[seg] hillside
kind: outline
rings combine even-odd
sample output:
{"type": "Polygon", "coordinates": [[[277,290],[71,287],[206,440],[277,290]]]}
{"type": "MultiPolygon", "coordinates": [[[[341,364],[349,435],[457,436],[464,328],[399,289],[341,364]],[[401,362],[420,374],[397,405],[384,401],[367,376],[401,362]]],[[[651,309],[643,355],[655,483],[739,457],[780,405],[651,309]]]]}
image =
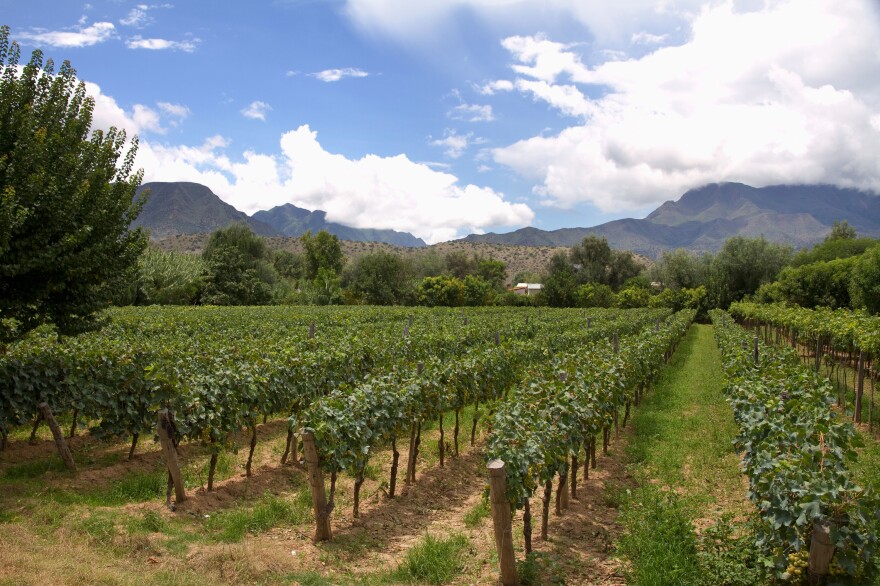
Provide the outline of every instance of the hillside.
{"type": "Polygon", "coordinates": [[[201,184],[186,182],[150,182],[142,185],[137,192],[139,197],[149,188],[148,199],[140,215],[131,226],[148,228],[153,241],[181,234],[208,233],[237,222],[247,223],[256,234],[264,236],[279,236],[280,232],[267,224],[254,219],[224,202],[207,187],[201,184]]]}
{"type": "Polygon", "coordinates": [[[285,204],[266,211],[259,211],[253,214],[252,218],[270,225],[286,237],[298,237],[310,230],[314,233],[323,230],[335,235],[342,240],[361,242],[380,242],[399,246],[412,247],[422,247],[427,244],[421,239],[416,237],[409,233],[392,230],[373,229],[367,228],[361,229],[327,221],[325,212],[321,210],[311,211],[289,204],[285,204]]]}
{"type": "Polygon", "coordinates": [[[621,219],[590,228],[569,228],[547,231],[529,227],[505,234],[468,235],[465,241],[526,246],[572,246],[590,234],[606,237],[613,248],[631,250],[655,259],[664,250],[685,248],[694,252],[716,251],[732,236],[764,236],[771,241],[790,244],[796,248],[810,246],[825,237],[835,220],[847,220],[862,235],[880,237],[880,197],[869,193],[825,185],[785,185],[756,188],[738,183],[718,183],[689,191],[676,201],[667,201],[643,219],[621,219]]]}

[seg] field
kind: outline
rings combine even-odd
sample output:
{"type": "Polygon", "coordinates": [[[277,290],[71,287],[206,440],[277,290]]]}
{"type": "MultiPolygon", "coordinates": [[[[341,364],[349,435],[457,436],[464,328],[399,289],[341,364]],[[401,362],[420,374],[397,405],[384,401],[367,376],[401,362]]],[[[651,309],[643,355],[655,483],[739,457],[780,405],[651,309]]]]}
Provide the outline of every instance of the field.
{"type": "Polygon", "coordinates": [[[734,444],[738,426],[724,390],[729,359],[716,350],[712,326],[689,326],[692,315],[656,310],[285,308],[115,310],[105,331],[56,344],[50,333],[40,332],[3,354],[5,448],[0,454],[0,517],[6,545],[0,551],[0,584],[207,584],[494,584],[499,578],[499,562],[487,489],[487,460],[504,459],[508,474],[506,498],[513,512],[512,538],[519,579],[524,584],[662,584],[674,573],[681,583],[721,583],[738,571],[742,580],[756,579],[735,566],[749,563],[748,551],[730,562],[729,548],[706,555],[707,536],[757,516],[734,444]],[[303,426],[314,431],[324,486],[333,505],[328,514],[332,540],[315,541],[316,521],[305,445],[288,439],[303,426]],[[174,413],[185,500],[177,501],[168,482],[165,453],[155,436],[158,408],[174,413]],[[33,417],[40,401],[50,405],[71,450],[76,471],[66,468],[48,426],[33,417]]]}

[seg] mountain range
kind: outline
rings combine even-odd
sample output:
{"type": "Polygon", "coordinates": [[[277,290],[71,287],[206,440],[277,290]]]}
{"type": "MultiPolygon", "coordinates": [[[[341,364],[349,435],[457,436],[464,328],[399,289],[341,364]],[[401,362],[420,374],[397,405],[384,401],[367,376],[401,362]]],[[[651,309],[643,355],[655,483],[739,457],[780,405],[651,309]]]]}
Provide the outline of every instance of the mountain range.
{"type": "MultiPolygon", "coordinates": [[[[590,234],[606,237],[612,248],[629,250],[654,259],[665,250],[684,248],[694,252],[715,252],[732,236],[764,236],[771,241],[789,244],[798,248],[812,245],[823,238],[836,220],[846,220],[863,236],[880,237],[880,197],[867,192],[824,185],[782,185],[757,188],[739,183],[714,183],[689,191],[676,201],[666,201],[644,219],[620,219],[589,228],[567,228],[549,231],[528,227],[504,234],[469,235],[462,240],[472,243],[526,246],[571,247],[590,234]]],[[[151,194],[135,225],[148,228],[154,241],[186,234],[208,233],[236,222],[245,222],[259,235],[297,237],[307,231],[326,230],[344,240],[359,242],[377,242],[406,247],[424,247],[425,242],[411,234],[392,230],[362,229],[327,221],[325,211],[311,211],[286,204],[249,216],[223,201],[204,185],[186,182],[160,183],[143,184],[139,193],[148,188],[151,194]]]]}
{"type": "Polygon", "coordinates": [[[325,230],[343,240],[359,242],[381,242],[398,246],[413,247],[423,247],[427,243],[409,233],[392,230],[372,229],[361,229],[327,221],[325,212],[320,210],[311,211],[287,204],[249,216],[223,201],[206,186],[189,182],[151,182],[141,186],[138,191],[139,197],[149,188],[149,195],[142,211],[132,226],[148,228],[152,240],[160,240],[184,234],[209,233],[237,222],[245,222],[257,235],[298,237],[310,230],[314,232],[325,230]]]}
{"type": "Polygon", "coordinates": [[[655,259],[664,250],[684,248],[694,252],[716,252],[729,237],[738,235],[753,237],[762,235],[770,241],[789,244],[796,248],[812,245],[820,240],[829,232],[834,221],[845,220],[863,236],[880,237],[880,197],[866,192],[827,185],[782,185],[757,188],[739,183],[715,183],[688,191],[677,201],[666,201],[644,219],[621,219],[589,228],[567,228],[550,231],[529,227],[503,234],[468,235],[465,241],[528,246],[572,246],[588,235],[605,236],[613,249],[626,249],[655,259]]]}

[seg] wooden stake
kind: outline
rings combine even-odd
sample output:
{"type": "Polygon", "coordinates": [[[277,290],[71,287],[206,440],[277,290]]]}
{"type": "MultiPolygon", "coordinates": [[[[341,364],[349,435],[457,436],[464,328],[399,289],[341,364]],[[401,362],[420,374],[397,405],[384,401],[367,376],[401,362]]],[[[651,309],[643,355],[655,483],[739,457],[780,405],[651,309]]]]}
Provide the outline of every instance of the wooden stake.
{"type": "Polygon", "coordinates": [[[391,441],[393,456],[390,476],[388,498],[394,498],[395,494],[398,469],[398,465],[400,454],[397,448],[396,441],[396,436],[394,436],[391,441]]]}
{"type": "Polygon", "coordinates": [[[524,512],[523,513],[523,525],[524,547],[526,555],[530,554],[532,551],[532,517],[530,509],[530,499],[526,497],[523,501],[524,512]]]}
{"type": "Polygon", "coordinates": [[[864,388],[865,362],[864,352],[860,350],[858,361],[858,376],[857,380],[855,414],[854,413],[856,423],[862,423],[862,400],[864,388]]]}
{"type": "Polygon", "coordinates": [[[63,433],[52,413],[48,404],[44,402],[38,405],[39,410],[42,417],[50,427],[56,446],[67,469],[73,472],[77,472],[77,469],[71,453],[64,438],[63,433]]]}
{"type": "Polygon", "coordinates": [[[330,523],[330,508],[327,503],[325,486],[318,456],[313,432],[304,429],[301,433],[303,440],[306,463],[308,467],[313,506],[316,521],[315,542],[332,540],[332,535],[330,523]]]}
{"type": "Polygon", "coordinates": [[[169,474],[170,480],[174,487],[176,503],[180,503],[187,499],[181,471],[178,461],[177,450],[173,440],[175,429],[170,413],[167,409],[162,409],[158,411],[158,419],[157,430],[163,454],[169,474]]]}
{"type": "Polygon", "coordinates": [[[505,586],[515,586],[518,582],[516,574],[516,566],[512,536],[511,508],[506,496],[506,477],[504,461],[498,460],[491,460],[487,465],[489,477],[491,507],[496,545],[499,561],[501,583],[505,586]]]}
{"type": "Polygon", "coordinates": [[[818,519],[814,521],[809,555],[808,572],[808,577],[810,585],[822,583],[822,578],[829,574],[830,565],[835,552],[835,548],[831,540],[830,533],[830,525],[826,522],[820,522],[818,519]]]}

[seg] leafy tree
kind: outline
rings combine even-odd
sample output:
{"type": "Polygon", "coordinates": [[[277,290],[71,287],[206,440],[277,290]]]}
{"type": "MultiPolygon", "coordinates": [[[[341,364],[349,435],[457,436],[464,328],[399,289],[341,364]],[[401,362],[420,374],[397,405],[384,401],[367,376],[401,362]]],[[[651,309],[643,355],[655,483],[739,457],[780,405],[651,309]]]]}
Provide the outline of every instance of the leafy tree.
{"type": "Polygon", "coordinates": [[[423,279],[418,288],[417,295],[419,303],[430,307],[441,306],[457,307],[462,305],[465,295],[465,287],[463,281],[451,276],[442,275],[435,277],[427,277],[423,279]]]}
{"type": "Polygon", "coordinates": [[[847,220],[834,220],[831,232],[826,236],[825,240],[826,242],[836,240],[851,240],[857,237],[856,229],[848,224],[847,220]]]}
{"type": "Polygon", "coordinates": [[[337,273],[329,268],[324,267],[320,267],[316,276],[312,281],[310,290],[313,302],[317,305],[336,305],[342,303],[342,296],[341,281],[337,273]]]}
{"type": "Polygon", "coordinates": [[[838,238],[836,239],[826,240],[816,245],[810,250],[803,250],[796,255],[791,263],[792,266],[797,267],[821,261],[828,261],[840,258],[847,258],[860,255],[879,242],[871,238],[838,238]]]}
{"type": "Polygon", "coordinates": [[[477,264],[476,271],[476,275],[480,277],[496,290],[500,290],[504,288],[506,277],[506,265],[501,261],[489,258],[490,259],[480,259],[477,264]]]}
{"type": "Polygon", "coordinates": [[[859,257],[852,274],[852,288],[853,306],[864,307],[872,314],[880,313],[880,245],[869,249],[859,257]]]}
{"type": "Polygon", "coordinates": [[[440,254],[434,249],[417,252],[407,258],[408,270],[416,280],[420,280],[426,277],[432,277],[440,275],[448,271],[445,257],[440,254]]]}
{"type": "Polygon", "coordinates": [[[612,307],[614,303],[614,294],[612,289],[607,285],[599,283],[587,283],[578,287],[575,292],[575,303],[577,307],[587,308],[592,307],[601,307],[605,308],[612,307]]]}
{"type": "Polygon", "coordinates": [[[309,230],[299,238],[305,250],[305,278],[312,280],[317,277],[320,269],[324,268],[337,274],[341,272],[344,262],[344,257],[338,237],[322,229],[314,237],[309,230]]]}
{"type": "Polygon", "coordinates": [[[606,271],[604,280],[602,282],[608,285],[614,289],[618,289],[631,279],[636,277],[642,273],[643,269],[642,265],[637,262],[631,251],[612,250],[611,259],[606,271]]]}
{"type": "Polygon", "coordinates": [[[570,259],[577,271],[577,279],[579,283],[595,282],[607,284],[606,272],[613,258],[611,249],[606,238],[591,235],[584,238],[581,243],[572,247],[570,251],[570,259]]]}
{"type": "Polygon", "coordinates": [[[0,27],[0,156],[0,320],[0,340],[23,334],[43,323],[54,323],[62,334],[72,334],[98,326],[97,312],[110,304],[116,289],[132,278],[139,255],[147,244],[142,230],[129,231],[129,225],[136,218],[144,202],[136,200],[135,193],[142,179],[142,171],[132,172],[138,142],[135,136],[123,158],[127,134],[114,128],[91,131],[94,103],[67,60],[56,73],[52,60],[43,61],[42,51],[35,50],[26,66],[19,68],[20,49],[17,43],[9,41],[9,26],[0,27]]]}
{"type": "Polygon", "coordinates": [[[406,299],[409,287],[407,268],[404,262],[399,256],[386,252],[379,252],[361,255],[353,260],[346,272],[345,279],[347,287],[354,293],[362,298],[366,303],[376,305],[390,305],[402,303],[406,299]]]}
{"type": "Polygon", "coordinates": [[[651,273],[653,279],[662,283],[664,287],[676,289],[697,287],[705,282],[704,274],[705,264],[698,258],[685,249],[680,248],[675,250],[665,252],[655,265],[651,273]]]}
{"type": "Polygon", "coordinates": [[[304,276],[305,266],[305,261],[303,255],[284,250],[278,250],[273,253],[272,258],[272,264],[279,276],[296,282],[304,276]]]}
{"type": "Polygon", "coordinates": [[[121,290],[123,298],[115,300],[117,304],[149,305],[153,304],[170,305],[188,305],[196,303],[200,297],[207,267],[202,257],[191,254],[164,250],[150,246],[143,253],[138,261],[137,276],[129,288],[121,290]]]}
{"type": "Polygon", "coordinates": [[[467,275],[462,282],[464,287],[462,301],[462,305],[469,306],[483,306],[488,304],[493,296],[493,286],[483,278],[476,275],[467,275]]]}
{"type": "Polygon", "coordinates": [[[574,269],[569,261],[569,255],[560,251],[551,258],[548,275],[544,281],[541,295],[550,307],[571,307],[575,305],[575,290],[577,286],[577,280],[574,269]]]}
{"type": "Polygon", "coordinates": [[[202,299],[204,303],[219,305],[261,305],[270,303],[272,299],[272,286],[276,283],[277,274],[269,261],[270,255],[263,239],[255,235],[246,224],[240,223],[215,231],[206,246],[202,256],[208,268],[202,299]]]}
{"type": "Polygon", "coordinates": [[[772,281],[791,258],[791,247],[769,242],[764,237],[752,238],[736,236],[728,239],[719,252],[711,261],[708,283],[709,295],[716,307],[727,307],[730,302],[740,300],[746,295],[754,293],[761,284],[772,281]]]}
{"type": "Polygon", "coordinates": [[[452,251],[446,255],[446,263],[448,272],[453,276],[462,279],[469,275],[473,274],[477,271],[478,265],[478,260],[473,256],[464,251],[452,251]]]}
{"type": "Polygon", "coordinates": [[[514,284],[519,283],[540,283],[542,278],[540,274],[532,271],[521,271],[514,276],[512,281],[514,284]]]}
{"type": "Polygon", "coordinates": [[[780,293],[783,300],[805,307],[815,307],[822,306],[832,308],[850,307],[851,303],[850,288],[852,275],[860,257],[848,257],[825,262],[821,261],[797,267],[788,267],[781,272],[778,280],[780,293]]]}
{"type": "Polygon", "coordinates": [[[651,293],[646,289],[638,287],[624,289],[618,292],[615,297],[615,306],[622,308],[635,308],[648,307],[651,301],[651,293]]]}

